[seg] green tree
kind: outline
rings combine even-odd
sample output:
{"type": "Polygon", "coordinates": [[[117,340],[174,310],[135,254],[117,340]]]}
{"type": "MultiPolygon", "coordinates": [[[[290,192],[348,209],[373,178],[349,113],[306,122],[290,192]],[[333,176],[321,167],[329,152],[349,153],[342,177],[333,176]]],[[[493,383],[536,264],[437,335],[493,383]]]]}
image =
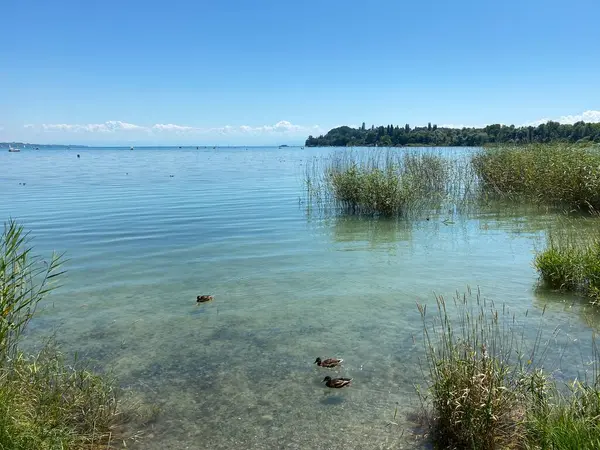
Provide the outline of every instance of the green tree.
{"type": "Polygon", "coordinates": [[[483,128],[467,128],[459,129],[439,127],[430,123],[424,127],[415,127],[412,131],[408,123],[403,127],[391,125],[366,128],[364,121],[360,128],[340,127],[330,130],[327,134],[317,137],[309,136],[306,141],[306,146],[342,146],[346,145],[367,146],[383,143],[382,139],[385,135],[390,137],[391,145],[404,145],[408,144],[423,145],[470,146],[482,145],[486,143],[521,143],[561,141],[565,142],[590,141],[600,141],[600,124],[579,122],[572,125],[549,121],[536,127],[531,126],[523,127],[508,126],[497,124],[489,125],[483,128]]]}
{"type": "Polygon", "coordinates": [[[378,143],[381,146],[389,147],[392,146],[392,140],[390,136],[389,135],[385,135],[381,137],[378,143]]]}

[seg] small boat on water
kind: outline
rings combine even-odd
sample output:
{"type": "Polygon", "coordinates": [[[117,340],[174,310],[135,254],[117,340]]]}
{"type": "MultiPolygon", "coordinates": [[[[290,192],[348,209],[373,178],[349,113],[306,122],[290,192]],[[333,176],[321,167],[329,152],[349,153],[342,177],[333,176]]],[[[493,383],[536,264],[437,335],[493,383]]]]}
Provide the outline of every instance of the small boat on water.
{"type": "Polygon", "coordinates": [[[130,150],[134,150],[134,147],[132,146],[131,145],[130,150]]]}
{"type": "Polygon", "coordinates": [[[20,152],[20,149],[11,147],[12,146],[9,146],[8,151],[11,152],[20,152]]]}

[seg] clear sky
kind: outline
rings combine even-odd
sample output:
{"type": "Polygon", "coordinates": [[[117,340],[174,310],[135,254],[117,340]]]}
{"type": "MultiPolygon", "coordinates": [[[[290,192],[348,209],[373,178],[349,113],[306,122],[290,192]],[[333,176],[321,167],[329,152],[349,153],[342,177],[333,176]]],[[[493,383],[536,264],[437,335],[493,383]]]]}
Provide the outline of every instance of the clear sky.
{"type": "Polygon", "coordinates": [[[0,7],[0,141],[15,140],[42,143],[125,144],[263,144],[296,143],[341,124],[425,124],[482,125],[491,123],[522,124],[584,114],[600,122],[600,81],[600,0],[454,0],[407,1],[305,0],[287,1],[119,0],[5,0],[0,7]]]}

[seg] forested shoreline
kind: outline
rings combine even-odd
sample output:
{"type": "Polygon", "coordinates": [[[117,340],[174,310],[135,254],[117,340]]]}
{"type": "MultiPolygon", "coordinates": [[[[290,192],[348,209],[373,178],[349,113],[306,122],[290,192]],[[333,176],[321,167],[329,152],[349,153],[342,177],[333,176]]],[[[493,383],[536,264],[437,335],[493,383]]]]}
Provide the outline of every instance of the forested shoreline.
{"type": "Polygon", "coordinates": [[[582,141],[587,142],[600,142],[600,123],[588,123],[581,121],[574,124],[561,124],[557,122],[550,121],[536,126],[524,126],[520,127],[495,124],[480,128],[457,128],[439,127],[430,123],[426,126],[411,128],[409,124],[402,126],[394,125],[366,127],[364,121],[361,127],[355,128],[344,126],[332,129],[324,135],[317,137],[309,136],[305,143],[308,147],[329,146],[343,147],[348,146],[408,146],[412,145],[433,146],[479,146],[492,143],[507,144],[513,143],[518,144],[562,142],[574,143],[582,141]]]}

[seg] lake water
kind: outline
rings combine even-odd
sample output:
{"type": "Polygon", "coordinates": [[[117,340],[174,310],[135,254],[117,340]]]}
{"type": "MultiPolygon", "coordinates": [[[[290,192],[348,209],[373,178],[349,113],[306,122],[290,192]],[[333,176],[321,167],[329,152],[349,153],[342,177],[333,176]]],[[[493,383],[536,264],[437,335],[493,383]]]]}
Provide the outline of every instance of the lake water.
{"type": "Polygon", "coordinates": [[[303,185],[304,169],[315,157],[326,157],[333,149],[266,148],[176,149],[89,149],[0,152],[0,219],[16,218],[32,232],[36,252],[66,251],[69,259],[63,286],[41,308],[30,330],[29,342],[37,342],[55,332],[64,350],[94,360],[102,367],[112,367],[124,387],[161,407],[160,415],[145,430],[139,449],[374,449],[419,447],[411,435],[414,425],[406,417],[418,407],[414,384],[424,382],[419,360],[423,357],[421,321],[416,302],[435,306],[434,292],[447,296],[479,286],[483,295],[499,303],[506,302],[534,332],[545,305],[545,328],[562,330],[549,356],[561,377],[575,376],[591,353],[591,331],[598,328],[598,318],[577,299],[537,289],[537,275],[532,265],[535,249],[543,246],[543,232],[556,218],[550,212],[483,211],[461,216],[450,212],[424,220],[398,221],[370,220],[323,214],[306,206],[303,185]],[[350,388],[333,392],[324,387],[323,377],[331,372],[355,378],[350,388]],[[338,356],[345,358],[344,368],[331,371],[314,366],[315,357],[338,356]],[[195,299],[198,294],[214,294],[212,303],[197,305],[195,299]]]}

